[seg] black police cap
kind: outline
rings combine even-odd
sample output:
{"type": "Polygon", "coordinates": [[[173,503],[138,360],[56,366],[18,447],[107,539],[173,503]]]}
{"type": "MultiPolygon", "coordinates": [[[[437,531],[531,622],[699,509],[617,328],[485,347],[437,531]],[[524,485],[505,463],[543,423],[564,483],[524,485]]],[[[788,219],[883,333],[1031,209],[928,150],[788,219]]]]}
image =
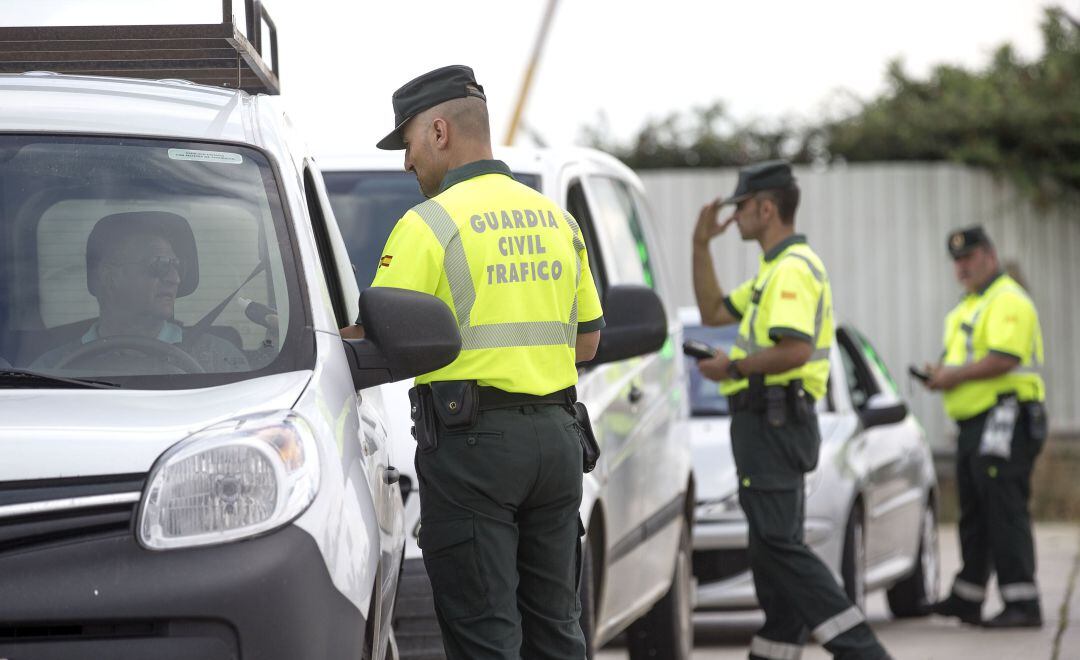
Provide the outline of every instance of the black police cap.
{"type": "Polygon", "coordinates": [[[960,258],[968,254],[978,246],[983,245],[987,247],[992,247],[992,242],[981,225],[976,225],[951,232],[948,238],[947,245],[949,252],[953,259],[960,258]]]}
{"type": "Polygon", "coordinates": [[[773,160],[759,163],[739,169],[737,187],[732,195],[722,201],[720,205],[735,204],[748,198],[757,192],[774,189],[786,188],[794,184],[795,180],[789,163],[783,160],[773,160]]]}
{"type": "Polygon", "coordinates": [[[430,71],[408,82],[395,91],[392,97],[392,102],[395,114],[395,129],[376,144],[377,148],[387,150],[399,150],[405,148],[402,135],[404,125],[412,118],[422,112],[443,102],[459,98],[474,97],[487,101],[482,87],[476,82],[474,72],[470,67],[461,65],[452,65],[430,71]]]}

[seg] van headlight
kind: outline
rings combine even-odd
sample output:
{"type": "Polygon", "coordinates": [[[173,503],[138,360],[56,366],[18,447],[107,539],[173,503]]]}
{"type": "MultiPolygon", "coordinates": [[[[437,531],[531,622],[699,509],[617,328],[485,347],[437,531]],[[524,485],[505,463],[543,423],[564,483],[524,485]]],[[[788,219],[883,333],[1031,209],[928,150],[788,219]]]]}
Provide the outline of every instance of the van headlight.
{"type": "Polygon", "coordinates": [[[231,419],[199,431],[174,446],[159,459],[152,471],[140,507],[137,536],[141,544],[150,549],[160,550],[222,543],[252,536],[277,528],[289,522],[305,510],[317,493],[320,476],[318,449],[314,436],[305,420],[290,410],[231,419]]]}

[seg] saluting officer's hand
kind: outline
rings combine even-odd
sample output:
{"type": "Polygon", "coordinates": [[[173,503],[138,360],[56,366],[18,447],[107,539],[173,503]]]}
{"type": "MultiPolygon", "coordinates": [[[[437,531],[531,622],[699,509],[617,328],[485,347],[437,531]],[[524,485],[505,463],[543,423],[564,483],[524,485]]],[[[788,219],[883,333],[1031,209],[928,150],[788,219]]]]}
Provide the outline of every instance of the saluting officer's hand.
{"type": "Polygon", "coordinates": [[[704,377],[713,381],[720,381],[728,379],[727,371],[729,359],[724,353],[717,351],[713,358],[697,360],[697,366],[704,377]]]}
{"type": "Polygon", "coordinates": [[[693,239],[695,244],[705,246],[714,237],[723,233],[735,219],[734,214],[722,222],[719,221],[720,198],[716,198],[702,207],[694,230],[693,239]]]}

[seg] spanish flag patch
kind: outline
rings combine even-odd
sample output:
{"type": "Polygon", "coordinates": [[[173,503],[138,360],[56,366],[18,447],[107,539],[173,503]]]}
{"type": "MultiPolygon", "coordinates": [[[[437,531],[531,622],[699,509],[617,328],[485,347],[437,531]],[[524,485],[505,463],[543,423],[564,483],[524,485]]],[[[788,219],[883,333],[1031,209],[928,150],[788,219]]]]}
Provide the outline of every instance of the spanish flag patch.
{"type": "Polygon", "coordinates": [[[783,290],[781,293],[781,299],[788,300],[796,300],[796,292],[783,290]]]}
{"type": "Polygon", "coordinates": [[[380,260],[379,267],[390,267],[391,263],[393,257],[390,255],[383,255],[380,260]]]}

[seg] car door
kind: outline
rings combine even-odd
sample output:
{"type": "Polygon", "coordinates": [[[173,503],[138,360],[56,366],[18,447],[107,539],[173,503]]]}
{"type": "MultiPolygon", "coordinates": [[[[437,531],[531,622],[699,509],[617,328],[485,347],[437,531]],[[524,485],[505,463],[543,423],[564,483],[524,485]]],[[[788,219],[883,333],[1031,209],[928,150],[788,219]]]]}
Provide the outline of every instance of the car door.
{"type": "MultiPolygon", "coordinates": [[[[619,447],[613,454],[607,497],[610,509],[619,506],[620,528],[609,532],[609,572],[605,599],[610,615],[641,605],[641,600],[666,591],[670,581],[679,528],[675,523],[682,512],[685,468],[675,464],[683,458],[682,453],[669,451],[665,444],[670,437],[673,415],[672,386],[681,365],[668,344],[664,350],[615,364],[606,378],[610,400],[601,423],[619,447]]],[[[610,174],[591,174],[585,177],[585,192],[598,234],[608,284],[658,287],[660,278],[643,228],[642,209],[626,182],[610,174]]]]}
{"type": "MultiPolygon", "coordinates": [[[[379,531],[379,610],[375,622],[379,637],[376,641],[376,652],[385,647],[388,639],[390,615],[394,600],[404,539],[402,506],[396,471],[389,463],[388,426],[378,397],[366,397],[357,391],[355,397],[337,410],[332,402],[326,402],[337,421],[342,458],[350,486],[357,490],[357,500],[366,501],[359,489],[367,489],[374,505],[379,531]],[[357,416],[356,433],[350,433],[350,417],[354,411],[357,416]]],[[[323,177],[311,161],[305,164],[304,178],[306,201],[320,255],[325,283],[325,294],[330,300],[339,328],[351,324],[357,315],[359,294],[351,262],[337,226],[324,185],[323,177]]]]}
{"type": "Polygon", "coordinates": [[[910,555],[908,547],[919,525],[922,502],[922,491],[918,478],[918,434],[910,415],[896,422],[869,426],[865,421],[867,407],[901,403],[899,392],[883,361],[868,340],[854,328],[844,326],[838,330],[838,342],[845,360],[849,361],[848,376],[856,381],[852,389],[852,404],[863,413],[864,423],[857,442],[864,443],[866,475],[864,491],[868,579],[872,580],[873,567],[899,555],[910,555]]]}

